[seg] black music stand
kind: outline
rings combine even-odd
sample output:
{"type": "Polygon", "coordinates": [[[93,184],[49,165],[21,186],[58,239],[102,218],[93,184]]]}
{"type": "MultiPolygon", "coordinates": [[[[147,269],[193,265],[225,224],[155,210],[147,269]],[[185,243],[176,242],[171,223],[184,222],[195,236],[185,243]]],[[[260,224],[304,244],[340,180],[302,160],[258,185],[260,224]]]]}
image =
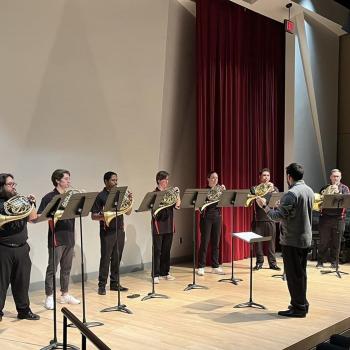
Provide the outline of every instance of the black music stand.
{"type": "MultiPolygon", "coordinates": [[[[227,190],[223,192],[223,193],[217,206],[220,207],[233,207],[231,206],[240,207],[240,206],[244,207],[249,191],[245,191],[243,190],[239,191],[233,190],[227,190]]],[[[234,277],[234,237],[235,236],[231,235],[231,277],[229,278],[220,279],[218,282],[226,282],[231,283],[238,286],[238,282],[243,281],[242,279],[234,277]]]]}
{"type": "MultiPolygon", "coordinates": [[[[145,196],[142,202],[136,212],[152,211],[152,212],[159,208],[159,205],[161,201],[164,197],[166,191],[160,191],[156,192],[148,192],[145,196]]],[[[142,298],[141,301],[148,300],[154,298],[160,298],[169,299],[169,297],[163,294],[160,294],[155,292],[154,280],[154,249],[153,232],[151,232],[152,238],[152,269],[151,273],[152,287],[152,291],[148,293],[145,297],[142,298]]]]}
{"type": "Polygon", "coordinates": [[[257,242],[261,242],[270,240],[271,236],[264,237],[257,234],[253,232],[241,232],[239,233],[232,233],[234,236],[250,244],[250,294],[249,301],[245,303],[237,304],[239,305],[234,306],[234,308],[239,308],[250,307],[254,308],[266,309],[266,307],[260,304],[253,302],[252,297],[252,283],[253,283],[252,279],[253,273],[252,274],[253,268],[253,244],[257,242]]]}
{"type": "Polygon", "coordinates": [[[208,191],[207,189],[186,189],[183,196],[181,200],[181,208],[188,208],[193,209],[193,233],[192,238],[193,258],[193,262],[192,269],[193,279],[192,283],[187,286],[183,291],[187,291],[193,289],[208,289],[208,287],[196,284],[195,268],[196,264],[196,257],[197,235],[197,226],[196,213],[196,209],[200,208],[205,202],[207,197],[208,191]]]}
{"type": "MultiPolygon", "coordinates": [[[[96,321],[88,322],[86,320],[85,291],[84,277],[85,277],[84,259],[83,240],[83,232],[82,217],[86,217],[90,212],[93,205],[98,194],[98,192],[92,192],[88,193],[77,193],[72,195],[69,200],[59,221],[73,219],[79,217],[80,228],[81,262],[81,276],[82,274],[81,283],[82,296],[83,318],[83,322],[86,327],[92,327],[101,326],[104,324],[96,321]]],[[[68,327],[75,327],[72,323],[68,327]]]]}
{"type": "MultiPolygon", "coordinates": [[[[53,311],[54,315],[53,320],[53,338],[50,342],[50,344],[40,349],[42,350],[63,349],[65,344],[57,341],[57,323],[56,300],[56,277],[55,254],[55,247],[54,243],[55,241],[54,236],[55,238],[54,217],[55,213],[60,206],[63,200],[66,196],[66,194],[62,194],[60,195],[55,195],[52,199],[48,204],[35,222],[36,223],[42,222],[44,221],[51,220],[52,224],[50,228],[51,228],[52,243],[53,257],[53,267],[54,271],[53,276],[53,296],[54,306],[53,311]]],[[[66,349],[78,350],[79,348],[68,343],[66,349]]],[[[49,224],[50,227],[50,221],[49,224]]]]}
{"type": "MultiPolygon", "coordinates": [[[[331,195],[324,195],[324,199],[323,201],[322,208],[346,208],[344,209],[350,208],[350,194],[333,194],[331,195]]],[[[339,271],[339,256],[341,247],[342,237],[339,237],[339,245],[336,260],[336,269],[334,270],[320,270],[321,274],[327,274],[336,273],[337,277],[341,279],[341,274],[348,275],[349,273],[343,271],[339,271]]]]}
{"type": "MultiPolygon", "coordinates": [[[[270,208],[273,208],[278,207],[280,199],[281,199],[284,194],[283,192],[274,192],[273,194],[272,192],[269,200],[267,204],[270,208]]],[[[280,278],[284,281],[286,281],[286,275],[283,267],[283,271],[282,274],[273,274],[272,277],[275,278],[280,278]]]]}
{"type": "MultiPolygon", "coordinates": [[[[116,220],[116,235],[118,234],[117,223],[117,218],[119,209],[120,210],[122,203],[122,199],[123,199],[127,189],[127,186],[119,187],[116,186],[111,189],[107,198],[106,203],[104,207],[104,212],[115,211],[116,218],[112,220],[116,220]]],[[[118,239],[116,239],[117,261],[117,284],[118,288],[117,292],[117,305],[115,306],[103,309],[101,312],[109,312],[116,311],[123,312],[128,314],[132,314],[131,310],[127,308],[125,304],[121,304],[120,284],[120,263],[119,252],[118,239]]]]}

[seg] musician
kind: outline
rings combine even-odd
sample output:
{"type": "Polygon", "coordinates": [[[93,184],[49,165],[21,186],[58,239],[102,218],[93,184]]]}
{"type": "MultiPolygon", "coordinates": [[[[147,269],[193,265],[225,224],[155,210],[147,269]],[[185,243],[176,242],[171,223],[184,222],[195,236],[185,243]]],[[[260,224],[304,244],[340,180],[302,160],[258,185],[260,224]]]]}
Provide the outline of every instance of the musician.
{"type": "MultiPolygon", "coordinates": [[[[98,295],[105,295],[106,291],[105,287],[107,282],[109,269],[110,269],[110,290],[117,291],[118,289],[118,270],[122,256],[125,241],[124,220],[123,215],[118,215],[117,219],[113,219],[107,227],[103,212],[110,190],[118,184],[118,176],[115,172],[109,171],[105,173],[103,178],[105,186],[103,190],[98,195],[92,209],[92,219],[100,221],[100,249],[101,255],[100,259],[98,283],[98,295]]],[[[120,285],[120,291],[127,291],[129,289],[120,285]]],[[[125,215],[130,215],[132,210],[131,208],[125,215]]]]}
{"type": "MultiPolygon", "coordinates": [[[[170,254],[174,231],[175,233],[174,218],[173,219],[174,214],[173,210],[180,208],[181,201],[179,197],[177,197],[176,202],[173,206],[167,207],[159,211],[156,215],[152,215],[152,219],[151,223],[154,249],[154,283],[158,284],[160,279],[168,280],[168,281],[176,279],[170,273],[170,254]]],[[[159,171],[156,175],[156,180],[157,186],[154,192],[165,191],[168,189],[169,181],[169,173],[166,171],[159,171]]]]}
{"type": "MultiPolygon", "coordinates": [[[[319,222],[319,226],[320,242],[318,248],[318,262],[316,266],[318,268],[323,268],[323,263],[325,262],[327,253],[329,248],[329,256],[332,268],[336,268],[338,263],[340,250],[341,239],[345,230],[345,224],[346,208],[325,208],[321,210],[319,222]]],[[[320,194],[328,187],[331,186],[332,192],[342,194],[349,194],[349,188],[345,185],[341,183],[341,171],[338,169],[332,169],[330,176],[330,183],[321,189],[320,194]]]]}
{"type": "MultiPolygon", "coordinates": [[[[252,231],[262,236],[271,236],[271,240],[264,243],[268,246],[268,254],[267,256],[270,269],[277,270],[282,270],[277,266],[275,252],[276,229],[276,225],[267,215],[264,210],[254,203],[254,216],[252,224],[252,231]]],[[[263,168],[259,173],[259,184],[265,184],[270,187],[269,193],[264,196],[269,201],[272,192],[278,192],[278,189],[270,181],[270,170],[267,168],[263,168]]],[[[256,263],[255,270],[258,270],[262,268],[264,261],[263,244],[264,242],[258,242],[256,245],[256,263]]],[[[251,193],[255,196],[255,187],[251,187],[251,193]]]]}
{"type": "MultiPolygon", "coordinates": [[[[225,274],[219,263],[219,249],[221,233],[221,208],[217,208],[217,202],[214,203],[209,205],[201,212],[200,223],[201,240],[200,245],[198,256],[198,267],[197,274],[201,276],[205,275],[206,258],[209,241],[211,241],[211,257],[212,273],[221,274],[225,274]]],[[[218,185],[218,175],[215,171],[211,171],[207,177],[208,189],[212,189],[218,185]]],[[[225,189],[225,185],[221,185],[223,189],[225,189]]]]}
{"type": "MultiPolygon", "coordinates": [[[[28,292],[29,288],[31,268],[31,260],[29,254],[30,248],[27,242],[28,237],[27,226],[27,222],[32,222],[37,216],[35,208],[28,216],[22,219],[7,223],[0,227],[0,321],[2,320],[7,291],[10,284],[18,315],[17,316],[18,319],[39,320],[40,316],[33,313],[30,308],[30,304],[28,292]]],[[[13,175],[3,172],[0,176],[0,215],[6,215],[4,208],[4,203],[17,194],[16,187],[13,175]]],[[[35,204],[35,199],[33,195],[28,196],[29,201],[35,204]]]]}
{"type": "Polygon", "coordinates": [[[307,276],[306,269],[308,252],[311,245],[312,235],[312,210],[314,199],[314,194],[310,187],[307,186],[303,180],[304,169],[300,164],[292,163],[286,169],[286,173],[289,190],[282,197],[279,205],[276,209],[269,208],[266,204],[267,202],[265,198],[259,197],[256,200],[257,204],[264,209],[269,218],[273,220],[281,222],[281,229],[280,242],[282,249],[282,253],[288,288],[291,298],[291,304],[288,310],[277,312],[280,316],[304,318],[309,311],[309,304],[306,296],[307,284],[307,276]]]}
{"type": "MultiPolygon", "coordinates": [[[[74,253],[75,237],[75,219],[70,219],[68,220],[58,220],[54,228],[54,250],[52,247],[52,228],[54,224],[51,219],[48,223],[48,251],[49,255],[48,264],[46,271],[45,284],[45,295],[46,293],[45,305],[46,309],[51,310],[54,308],[53,292],[53,279],[56,273],[59,264],[60,266],[60,287],[61,293],[60,304],[80,304],[80,300],[68,293],[70,275],[74,253]],[[55,262],[55,272],[54,269],[54,260],[55,262]]],[[[52,174],[51,179],[54,189],[43,197],[38,210],[39,216],[55,195],[66,193],[70,186],[70,171],[63,169],[57,169],[52,174]]]]}

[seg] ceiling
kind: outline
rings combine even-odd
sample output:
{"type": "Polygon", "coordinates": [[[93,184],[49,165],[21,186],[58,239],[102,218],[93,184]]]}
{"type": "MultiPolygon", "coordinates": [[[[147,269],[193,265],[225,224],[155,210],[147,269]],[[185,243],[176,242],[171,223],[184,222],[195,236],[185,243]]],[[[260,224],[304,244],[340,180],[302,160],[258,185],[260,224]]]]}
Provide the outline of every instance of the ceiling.
{"type": "Polygon", "coordinates": [[[255,2],[250,0],[229,0],[231,1],[275,20],[281,22],[288,18],[289,12],[286,6],[288,3],[292,3],[291,12],[291,18],[302,12],[307,16],[311,17],[324,26],[339,36],[347,33],[347,23],[349,20],[349,12],[348,8],[350,4],[350,0],[295,0],[291,1],[285,0],[256,0],[255,2]],[[340,2],[345,2],[347,7],[342,6],[340,2]]]}

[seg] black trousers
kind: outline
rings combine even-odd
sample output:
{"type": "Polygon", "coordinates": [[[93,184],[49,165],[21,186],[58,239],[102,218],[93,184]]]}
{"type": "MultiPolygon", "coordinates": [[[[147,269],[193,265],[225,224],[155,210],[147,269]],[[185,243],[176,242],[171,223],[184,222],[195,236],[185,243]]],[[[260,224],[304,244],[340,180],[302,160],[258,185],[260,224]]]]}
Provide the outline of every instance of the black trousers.
{"type": "Polygon", "coordinates": [[[271,236],[271,240],[266,242],[257,242],[256,245],[256,263],[262,264],[264,261],[264,254],[263,249],[264,247],[264,243],[268,246],[268,254],[267,256],[269,265],[271,266],[276,264],[275,248],[276,244],[275,245],[276,235],[276,223],[269,221],[254,221],[252,224],[252,231],[262,236],[271,236]]]}
{"type": "Polygon", "coordinates": [[[309,249],[307,248],[298,248],[289,246],[281,245],[285,272],[287,281],[288,288],[291,298],[290,304],[296,309],[304,311],[308,311],[309,304],[307,300],[306,294],[307,290],[307,272],[306,274],[307,257],[309,249]]]}
{"type": "Polygon", "coordinates": [[[119,282],[117,281],[119,264],[121,260],[124,247],[125,239],[125,231],[122,229],[118,229],[116,233],[108,233],[107,235],[105,231],[100,231],[100,253],[101,251],[99,270],[99,278],[98,287],[105,287],[108,277],[109,269],[110,271],[110,285],[115,285],[119,282]]]}
{"type": "Polygon", "coordinates": [[[340,247],[341,239],[344,233],[345,229],[345,224],[344,220],[335,217],[335,218],[328,216],[321,216],[319,220],[319,226],[320,242],[318,248],[318,262],[325,262],[328,250],[329,249],[330,262],[335,264],[338,259],[340,251],[340,247]]]}
{"type": "Polygon", "coordinates": [[[0,315],[3,316],[3,310],[5,303],[6,295],[10,282],[14,300],[16,305],[17,312],[20,314],[27,314],[30,310],[30,303],[28,293],[29,289],[31,266],[31,262],[29,254],[30,248],[28,244],[26,244],[21,247],[8,247],[0,245],[0,315]]]}
{"type": "Polygon", "coordinates": [[[211,259],[211,264],[213,268],[219,267],[219,249],[221,233],[221,216],[217,216],[212,218],[206,217],[201,217],[200,222],[201,239],[199,251],[198,256],[198,267],[203,269],[206,265],[206,258],[209,241],[211,241],[211,250],[212,254],[211,259]]]}
{"type": "Polygon", "coordinates": [[[170,267],[170,254],[173,238],[173,233],[169,233],[165,234],[153,234],[154,264],[154,277],[165,276],[169,275],[170,267]]]}

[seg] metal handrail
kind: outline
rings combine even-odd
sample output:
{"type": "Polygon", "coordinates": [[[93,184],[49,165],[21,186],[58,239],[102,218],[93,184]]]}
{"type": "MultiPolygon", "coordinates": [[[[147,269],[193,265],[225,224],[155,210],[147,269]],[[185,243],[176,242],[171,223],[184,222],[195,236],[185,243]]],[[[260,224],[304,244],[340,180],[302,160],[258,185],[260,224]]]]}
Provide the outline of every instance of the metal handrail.
{"type": "Polygon", "coordinates": [[[82,350],[86,350],[86,339],[88,339],[97,349],[102,350],[112,350],[99,338],[82,322],[70,311],[64,306],[61,310],[63,314],[63,349],[67,349],[67,327],[68,329],[67,319],[69,319],[73,324],[80,332],[82,336],[82,350]]]}

